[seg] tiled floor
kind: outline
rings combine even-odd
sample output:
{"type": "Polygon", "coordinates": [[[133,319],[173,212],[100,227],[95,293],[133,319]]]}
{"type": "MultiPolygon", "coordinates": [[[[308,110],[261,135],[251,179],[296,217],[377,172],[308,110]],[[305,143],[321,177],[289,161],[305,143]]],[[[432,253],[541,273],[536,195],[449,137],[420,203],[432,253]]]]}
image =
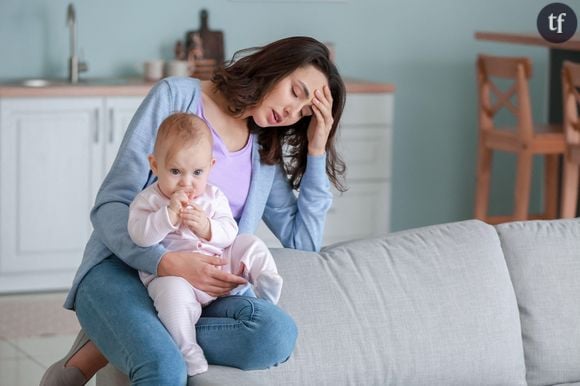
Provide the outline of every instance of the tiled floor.
{"type": "MultiPolygon", "coordinates": [[[[31,386],[38,385],[45,370],[48,366],[66,354],[80,328],[73,312],[67,311],[61,307],[66,293],[52,293],[48,294],[4,295],[0,296],[0,386],[31,386]]],[[[95,386],[94,379],[87,385],[95,386]]]]}

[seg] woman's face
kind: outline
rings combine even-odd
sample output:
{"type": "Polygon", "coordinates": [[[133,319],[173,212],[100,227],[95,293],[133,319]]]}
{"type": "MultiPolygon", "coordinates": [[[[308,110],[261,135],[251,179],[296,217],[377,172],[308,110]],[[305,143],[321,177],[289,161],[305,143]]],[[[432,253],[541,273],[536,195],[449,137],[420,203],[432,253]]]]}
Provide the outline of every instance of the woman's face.
{"type": "Polygon", "coordinates": [[[323,86],[328,86],[328,82],[325,75],[311,64],[297,69],[274,85],[271,91],[265,95],[260,104],[258,105],[249,112],[257,125],[261,127],[288,126],[297,122],[304,116],[312,115],[312,110],[311,108],[315,90],[322,92],[323,86]]]}

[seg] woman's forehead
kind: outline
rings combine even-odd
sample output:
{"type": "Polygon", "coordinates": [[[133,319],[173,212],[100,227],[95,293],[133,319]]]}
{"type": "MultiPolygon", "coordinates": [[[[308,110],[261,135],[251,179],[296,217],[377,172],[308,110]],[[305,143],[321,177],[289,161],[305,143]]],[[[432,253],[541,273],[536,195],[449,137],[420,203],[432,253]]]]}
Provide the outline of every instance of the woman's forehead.
{"type": "Polygon", "coordinates": [[[289,75],[291,79],[300,83],[301,83],[309,89],[308,91],[312,91],[315,89],[320,89],[324,86],[328,86],[328,81],[326,76],[321,70],[317,68],[312,65],[302,67],[298,68],[289,75]]]}

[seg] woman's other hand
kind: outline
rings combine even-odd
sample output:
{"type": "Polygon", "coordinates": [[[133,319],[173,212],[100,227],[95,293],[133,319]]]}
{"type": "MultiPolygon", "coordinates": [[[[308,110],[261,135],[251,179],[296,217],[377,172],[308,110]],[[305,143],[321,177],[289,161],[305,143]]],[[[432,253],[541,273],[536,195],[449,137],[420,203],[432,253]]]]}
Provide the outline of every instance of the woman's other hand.
{"type": "Polygon", "coordinates": [[[324,154],[326,147],[326,143],[334,122],[332,111],[332,104],[333,102],[330,90],[328,86],[324,86],[322,91],[318,90],[314,90],[314,95],[312,107],[313,115],[308,130],[308,154],[311,155],[318,156],[324,154]]]}
{"type": "Polygon", "coordinates": [[[244,278],[220,270],[219,267],[227,264],[220,257],[203,255],[195,252],[180,251],[178,252],[168,252],[162,258],[158,266],[157,276],[178,276],[183,278],[196,288],[212,296],[217,297],[227,295],[232,290],[239,285],[248,283],[244,278]]]}

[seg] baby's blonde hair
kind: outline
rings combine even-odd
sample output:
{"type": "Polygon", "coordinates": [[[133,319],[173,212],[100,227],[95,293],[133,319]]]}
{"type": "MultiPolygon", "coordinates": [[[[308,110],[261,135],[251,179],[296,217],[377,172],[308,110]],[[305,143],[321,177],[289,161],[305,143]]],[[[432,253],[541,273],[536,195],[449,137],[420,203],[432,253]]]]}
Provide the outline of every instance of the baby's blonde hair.
{"type": "Polygon", "coordinates": [[[178,112],[170,115],[163,120],[158,130],[154,148],[154,153],[155,157],[162,156],[162,152],[165,152],[165,157],[166,161],[178,150],[191,145],[206,145],[212,148],[213,144],[213,140],[211,132],[204,120],[191,113],[178,112]]]}

